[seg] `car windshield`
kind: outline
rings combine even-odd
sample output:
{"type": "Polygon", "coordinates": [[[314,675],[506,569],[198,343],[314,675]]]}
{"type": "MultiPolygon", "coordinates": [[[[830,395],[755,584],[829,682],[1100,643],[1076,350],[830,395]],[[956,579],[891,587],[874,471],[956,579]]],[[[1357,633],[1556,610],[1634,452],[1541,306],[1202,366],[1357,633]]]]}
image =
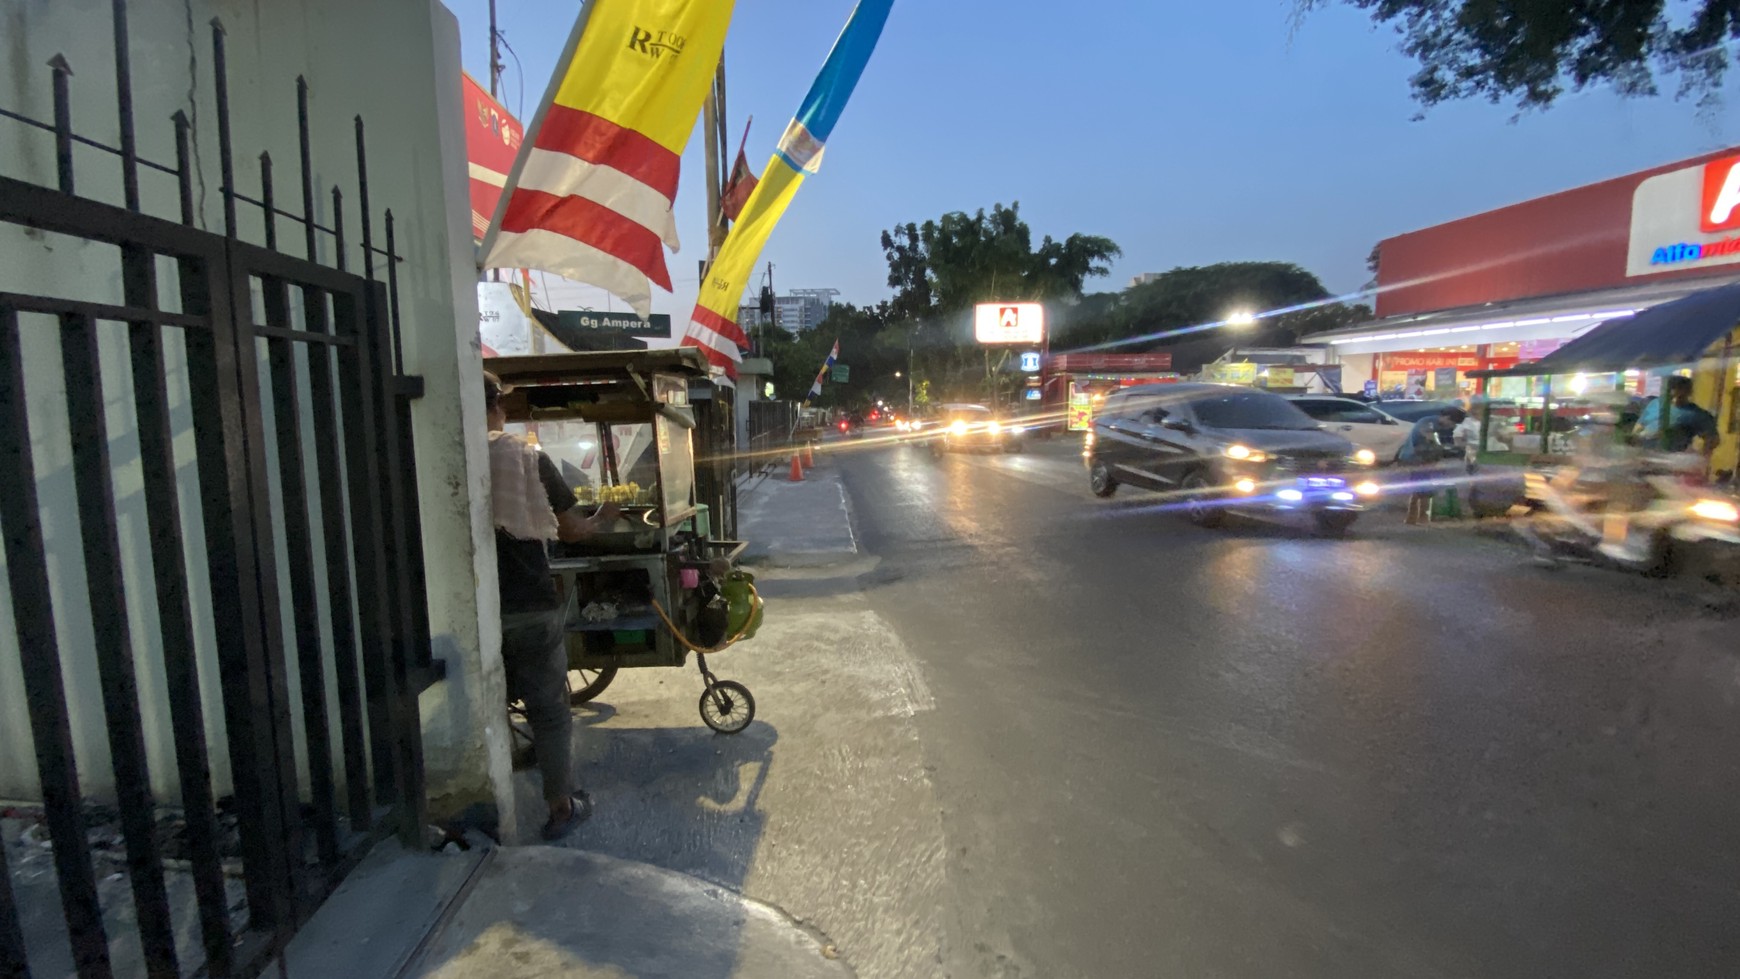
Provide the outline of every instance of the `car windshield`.
{"type": "Polygon", "coordinates": [[[1401,421],[1413,423],[1427,417],[1439,414],[1445,409],[1453,406],[1449,402],[1435,401],[1397,401],[1380,403],[1377,407],[1380,411],[1401,421]]]}
{"type": "Polygon", "coordinates": [[[991,415],[990,410],[984,406],[972,405],[950,405],[944,407],[943,414],[950,419],[959,418],[975,419],[991,415]]]}
{"type": "Polygon", "coordinates": [[[1192,402],[1192,408],[1201,423],[1209,427],[1224,429],[1306,430],[1316,428],[1317,423],[1290,402],[1276,395],[1251,391],[1240,391],[1203,398],[1192,402]]]}

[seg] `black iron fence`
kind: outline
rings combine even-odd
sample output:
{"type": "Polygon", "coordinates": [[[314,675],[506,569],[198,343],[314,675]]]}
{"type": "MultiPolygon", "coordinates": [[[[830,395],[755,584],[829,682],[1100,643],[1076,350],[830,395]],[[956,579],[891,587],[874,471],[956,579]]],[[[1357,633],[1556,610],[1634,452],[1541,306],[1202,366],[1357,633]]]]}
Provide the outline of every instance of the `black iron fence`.
{"type": "Polygon", "coordinates": [[[272,958],[375,839],[421,833],[424,791],[417,693],[433,679],[408,409],[418,385],[402,374],[393,214],[385,213],[383,248],[373,239],[363,121],[356,119],[356,185],[363,271],[345,270],[344,194],[333,187],[330,227],[316,220],[306,83],[298,79],[301,214],[277,206],[270,157],[260,156],[257,197],[241,193],[230,138],[223,27],[212,23],[225,233],[197,229],[187,119],[175,116],[176,163],[141,160],[134,143],[125,0],[113,0],[120,146],[107,146],[74,132],[66,61],[55,58],[51,122],[0,109],[0,116],[54,140],[58,187],[0,178],[0,225],[55,237],[119,269],[121,302],[0,291],[0,523],[41,801],[7,812],[26,824],[21,840],[46,836],[48,856],[0,845],[0,978],[67,972],[97,978],[135,967],[151,976],[252,976],[272,958]],[[54,612],[88,608],[114,798],[91,799],[66,686],[87,652],[65,646],[54,612]],[[135,649],[159,650],[174,774],[152,780],[146,714],[135,649]],[[62,410],[69,436],[72,500],[41,499],[32,428],[62,410]],[[20,922],[19,861],[50,860],[61,911],[59,927],[33,932],[20,922]],[[75,144],[118,157],[125,208],[76,195],[75,144]],[[83,595],[52,575],[44,514],[75,515],[83,595]],[[141,211],[140,172],[175,178],[181,203],[179,221],[141,211]],[[147,526],[148,555],[128,565],[116,516],[122,499],[136,494],[147,526]],[[150,596],[157,634],[137,642],[128,596],[150,596]],[[264,219],[264,245],[237,238],[237,209],[257,207],[264,219]],[[188,507],[176,463],[190,435],[197,506],[188,507]],[[278,251],[278,220],[300,226],[306,259],[278,251]],[[131,433],[114,429],[112,400],[130,390],[131,433]],[[58,385],[46,380],[37,344],[59,345],[58,385]],[[202,672],[215,668],[221,695],[213,705],[201,697],[202,672]],[[316,262],[322,239],[331,241],[338,268],[316,262]],[[197,521],[205,543],[196,553],[184,532],[197,521]],[[228,792],[213,779],[218,764],[229,772],[228,792]],[[64,385],[61,405],[43,393],[64,385]],[[207,727],[225,732],[214,748],[207,727]]]}

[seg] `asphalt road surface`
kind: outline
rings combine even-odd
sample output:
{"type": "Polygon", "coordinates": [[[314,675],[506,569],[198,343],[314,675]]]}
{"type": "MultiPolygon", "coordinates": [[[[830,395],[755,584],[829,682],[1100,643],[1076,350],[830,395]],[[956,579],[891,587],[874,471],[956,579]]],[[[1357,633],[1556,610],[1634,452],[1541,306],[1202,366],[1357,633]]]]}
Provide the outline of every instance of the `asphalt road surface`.
{"type": "Polygon", "coordinates": [[[1342,542],[1257,524],[1199,531],[1128,488],[1111,501],[1092,498],[1073,446],[1060,440],[1019,455],[955,455],[936,460],[913,446],[839,455],[862,547],[880,562],[859,581],[869,604],[914,655],[936,705],[915,718],[946,852],[941,971],[961,977],[1737,976],[1740,965],[1740,623],[1669,585],[1597,569],[1536,570],[1511,545],[1457,528],[1404,528],[1393,514],[1376,515],[1342,542]]]}

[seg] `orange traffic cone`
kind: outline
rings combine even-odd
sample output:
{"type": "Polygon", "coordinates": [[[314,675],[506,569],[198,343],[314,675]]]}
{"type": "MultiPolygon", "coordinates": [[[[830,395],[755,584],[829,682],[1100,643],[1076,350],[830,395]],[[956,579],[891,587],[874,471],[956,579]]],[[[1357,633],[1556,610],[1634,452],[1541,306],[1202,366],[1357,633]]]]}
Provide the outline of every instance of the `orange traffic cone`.
{"type": "Polygon", "coordinates": [[[807,468],[814,468],[815,462],[813,448],[813,443],[807,441],[804,446],[803,457],[803,465],[807,468]]]}
{"type": "Polygon", "coordinates": [[[800,455],[794,451],[791,461],[789,480],[793,482],[798,482],[804,480],[801,463],[800,455]]]}

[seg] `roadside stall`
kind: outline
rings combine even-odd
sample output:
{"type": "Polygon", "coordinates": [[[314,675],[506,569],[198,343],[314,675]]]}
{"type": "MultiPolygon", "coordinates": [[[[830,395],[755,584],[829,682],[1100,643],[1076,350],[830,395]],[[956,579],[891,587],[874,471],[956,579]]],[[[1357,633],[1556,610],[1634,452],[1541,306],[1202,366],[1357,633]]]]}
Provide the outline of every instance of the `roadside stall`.
{"type": "Polygon", "coordinates": [[[744,685],[715,677],[705,658],[755,634],[763,608],[750,575],[735,566],[746,544],[714,537],[710,508],[695,503],[694,413],[690,385],[707,377],[706,363],[694,348],[496,358],[485,362],[509,389],[502,399],[510,431],[536,442],[556,465],[584,508],[614,503],[623,513],[613,529],[576,543],[555,545],[550,564],[565,600],[571,699],[577,705],[600,695],[621,669],[683,666],[692,650],[704,684],[699,706],[703,722],[722,733],[740,732],[754,718],[754,700],[744,685]]]}
{"type": "Polygon", "coordinates": [[[1505,370],[1469,372],[1483,383],[1503,378],[1526,379],[1523,399],[1486,399],[1482,406],[1482,445],[1504,440],[1515,454],[1551,458],[1569,452],[1569,434],[1592,399],[1603,402],[1628,396],[1639,404],[1660,392],[1663,375],[1677,372],[1693,379],[1692,400],[1715,416],[1722,443],[1711,458],[1711,473],[1734,472],[1740,425],[1740,283],[1705,290],[1603,324],[1536,361],[1505,370]],[[1512,428],[1510,432],[1495,432],[1495,426],[1512,428]]]}

